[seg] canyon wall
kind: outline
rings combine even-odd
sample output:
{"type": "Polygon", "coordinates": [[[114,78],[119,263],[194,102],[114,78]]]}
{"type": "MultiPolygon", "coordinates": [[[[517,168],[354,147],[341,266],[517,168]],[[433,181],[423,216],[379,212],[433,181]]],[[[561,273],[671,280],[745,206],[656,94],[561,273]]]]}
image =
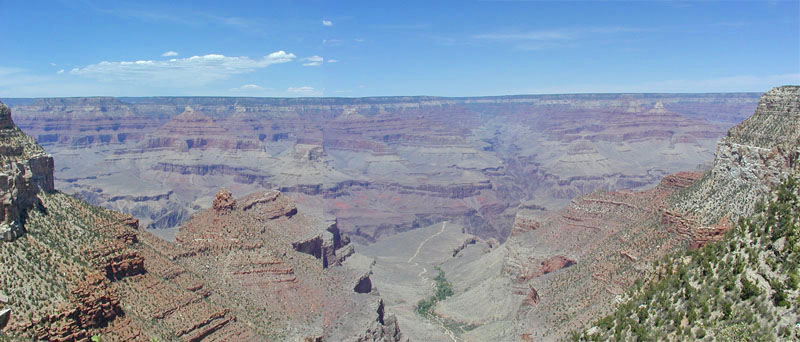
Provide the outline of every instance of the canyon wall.
{"type": "Polygon", "coordinates": [[[201,208],[209,207],[217,189],[223,185],[238,196],[256,191],[279,190],[294,199],[298,206],[337,216],[339,228],[361,242],[370,242],[389,234],[448,220],[463,224],[466,230],[484,238],[506,239],[519,208],[561,208],[573,197],[599,189],[649,188],[665,175],[682,170],[690,170],[712,159],[714,147],[727,128],[744,119],[756,106],[757,94],[591,94],[457,98],[411,97],[284,99],[272,98],[219,98],[207,97],[10,99],[18,124],[56,158],[56,187],[96,204],[135,215],[146,228],[176,227],[201,208]]]}
{"type": "Polygon", "coordinates": [[[600,191],[576,197],[563,209],[547,211],[528,208],[517,212],[511,235],[503,245],[470,260],[454,258],[443,263],[441,268],[446,271],[457,293],[438,305],[435,312],[454,326],[468,326],[473,328],[460,334],[464,340],[557,340],[566,338],[569,331],[581,327],[606,313],[621,301],[626,291],[638,281],[655,275],[654,262],[675,251],[703,246],[710,241],[719,240],[739,217],[750,215],[759,201],[786,177],[800,177],[800,86],[776,87],[762,96],[753,115],[728,131],[718,144],[715,158],[706,172],[680,172],[664,177],[656,186],[643,191],[622,190],[609,192],[600,191]],[[477,279],[468,273],[479,269],[485,275],[477,279]],[[475,305],[476,298],[482,298],[482,305],[475,305]]]}

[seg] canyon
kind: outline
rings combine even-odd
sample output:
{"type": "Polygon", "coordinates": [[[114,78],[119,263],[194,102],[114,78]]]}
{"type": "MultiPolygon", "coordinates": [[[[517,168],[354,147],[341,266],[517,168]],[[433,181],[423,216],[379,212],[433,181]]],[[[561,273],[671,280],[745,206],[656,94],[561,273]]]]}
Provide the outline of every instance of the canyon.
{"type": "Polygon", "coordinates": [[[615,307],[635,282],[654,275],[653,262],[672,252],[701,247],[722,237],[737,218],[752,213],[754,204],[784,177],[799,175],[800,87],[778,87],[759,97],[752,94],[604,94],[471,98],[289,99],[169,98],[89,98],[13,100],[15,121],[42,143],[46,152],[14,127],[10,147],[23,143],[54,177],[22,171],[49,186],[34,188],[32,205],[6,211],[25,218],[1,257],[26,270],[43,262],[51,269],[70,270],[67,277],[54,279],[44,271],[25,276],[46,290],[57,284],[54,309],[41,310],[44,298],[30,293],[12,277],[0,279],[12,296],[41,306],[12,317],[8,332],[83,340],[95,332],[111,340],[143,339],[150,336],[175,336],[183,340],[198,340],[518,341],[559,340],[615,307]],[[444,282],[453,290],[422,316],[417,307],[444,282]],[[60,260],[64,245],[86,253],[60,260]],[[40,250],[44,259],[25,259],[22,250],[40,250]],[[66,195],[54,188],[114,210],[101,209],[66,195]],[[232,108],[219,104],[234,101],[232,108]]]}
{"type": "Polygon", "coordinates": [[[510,236],[501,244],[472,235],[456,227],[450,231],[438,226],[391,236],[375,244],[356,249],[376,260],[374,283],[380,288],[389,308],[393,309],[405,331],[413,340],[446,341],[459,340],[546,341],[566,339],[571,330],[579,329],[607,313],[625,298],[625,294],[638,281],[650,279],[656,272],[654,263],[670,253],[700,248],[710,242],[720,240],[738,219],[752,214],[756,205],[786,178],[800,175],[800,86],[776,87],[762,96],[752,116],[730,129],[717,145],[715,156],[707,170],[678,172],[664,177],[656,186],[643,190],[598,191],[576,197],[560,210],[524,209],[517,211],[510,236]],[[454,289],[454,295],[435,304],[433,318],[413,314],[415,302],[434,290],[429,285],[435,275],[434,268],[442,270],[454,289]],[[405,257],[419,245],[424,258],[417,258],[418,264],[408,264],[405,257]]]}
{"type": "Polygon", "coordinates": [[[370,280],[370,265],[344,261],[359,256],[350,244],[350,239],[339,231],[335,219],[299,210],[291,200],[277,191],[256,193],[238,199],[223,187],[215,195],[212,207],[196,213],[178,232],[175,243],[168,242],[140,228],[139,220],[129,215],[91,205],[53,188],[53,158],[13,124],[9,108],[0,102],[0,145],[3,149],[0,167],[6,180],[0,188],[0,195],[4,200],[3,223],[12,233],[4,234],[0,256],[4,270],[0,276],[3,339],[61,341],[264,341],[405,341],[395,317],[384,310],[384,302],[370,280]]]}
{"type": "MultiPolygon", "coordinates": [[[[462,226],[467,233],[502,242],[510,235],[517,211],[562,208],[572,197],[598,190],[645,189],[654,186],[663,176],[683,170],[693,170],[712,159],[715,143],[730,127],[753,113],[759,94],[735,93],[731,94],[604,94],[513,96],[462,98],[414,97],[342,98],[227,98],[199,97],[7,99],[18,125],[55,157],[55,187],[91,203],[134,215],[144,228],[176,228],[199,210],[210,207],[216,191],[223,186],[237,196],[277,189],[295,201],[299,207],[337,217],[340,229],[360,243],[373,243],[386,236],[448,220],[462,226]]],[[[173,239],[174,230],[162,235],[173,239]]]]}

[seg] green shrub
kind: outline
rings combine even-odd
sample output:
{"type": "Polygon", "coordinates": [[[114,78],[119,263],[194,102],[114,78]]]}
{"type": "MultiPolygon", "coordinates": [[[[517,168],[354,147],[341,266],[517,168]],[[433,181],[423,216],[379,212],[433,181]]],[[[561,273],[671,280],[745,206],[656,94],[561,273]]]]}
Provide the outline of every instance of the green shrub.
{"type": "Polygon", "coordinates": [[[753,297],[755,297],[761,294],[761,290],[759,289],[757,285],[749,281],[745,276],[740,279],[742,286],[740,297],[743,300],[747,300],[753,297]]]}

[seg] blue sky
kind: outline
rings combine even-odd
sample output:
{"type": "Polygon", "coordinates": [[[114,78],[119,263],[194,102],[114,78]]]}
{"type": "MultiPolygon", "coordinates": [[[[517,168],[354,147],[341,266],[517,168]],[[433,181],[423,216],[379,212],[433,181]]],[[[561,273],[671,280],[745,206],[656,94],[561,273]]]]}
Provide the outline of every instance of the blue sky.
{"type": "Polygon", "coordinates": [[[638,1],[634,2],[578,1],[395,1],[274,1],[173,1],[32,1],[0,0],[0,97],[91,96],[350,96],[417,95],[456,96],[599,92],[694,92],[765,91],[778,84],[800,84],[800,1],[638,1]]]}

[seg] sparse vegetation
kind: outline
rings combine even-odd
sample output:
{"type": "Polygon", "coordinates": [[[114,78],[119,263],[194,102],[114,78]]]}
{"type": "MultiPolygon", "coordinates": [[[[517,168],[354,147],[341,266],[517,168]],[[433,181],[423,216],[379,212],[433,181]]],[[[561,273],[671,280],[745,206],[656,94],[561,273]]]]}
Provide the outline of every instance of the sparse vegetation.
{"type": "Polygon", "coordinates": [[[798,292],[798,269],[800,263],[800,207],[798,200],[800,185],[795,178],[789,178],[774,190],[772,198],[757,206],[755,215],[747,219],[742,219],[730,230],[722,241],[711,243],[700,249],[670,255],[654,265],[655,275],[648,284],[634,289],[628,296],[628,300],[618,306],[613,313],[596,321],[591,329],[573,332],[570,339],[577,341],[645,341],[656,340],[677,341],[690,340],[745,341],[797,340],[800,336],[798,308],[800,304],[798,292]]]}
{"type": "Polygon", "coordinates": [[[436,289],[434,294],[428,298],[420,300],[415,307],[417,313],[423,316],[428,316],[433,315],[433,310],[437,302],[445,299],[453,295],[452,285],[446,280],[444,271],[437,267],[438,273],[434,280],[436,283],[436,289]]]}

